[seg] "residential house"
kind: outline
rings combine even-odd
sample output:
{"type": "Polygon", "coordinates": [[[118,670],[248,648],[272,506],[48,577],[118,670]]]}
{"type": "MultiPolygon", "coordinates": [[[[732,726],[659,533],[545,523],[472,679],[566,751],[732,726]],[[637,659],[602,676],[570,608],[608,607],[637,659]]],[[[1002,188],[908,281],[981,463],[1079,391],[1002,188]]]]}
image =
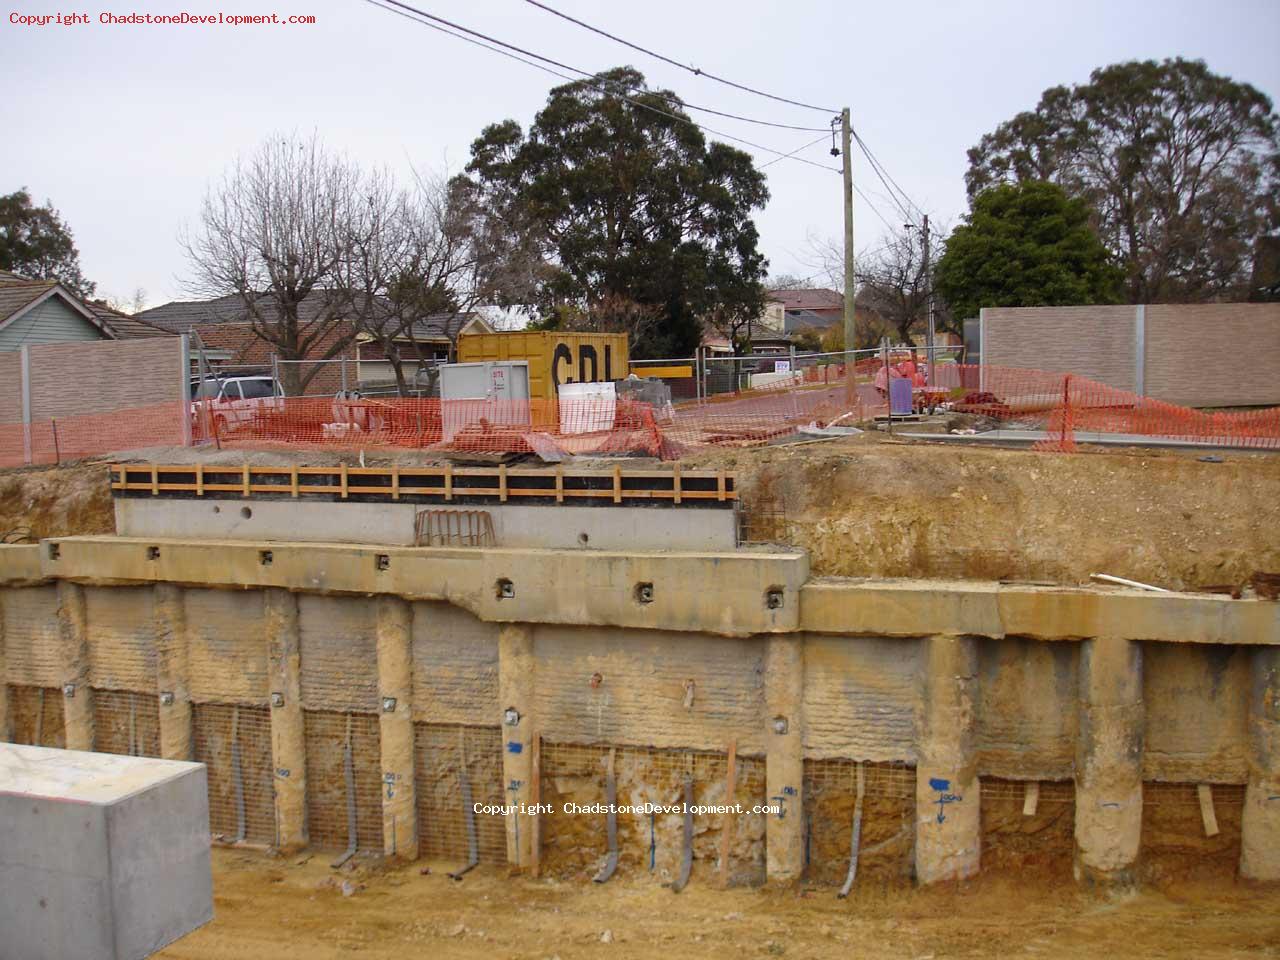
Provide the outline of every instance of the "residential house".
{"type": "MultiPolygon", "coordinates": [[[[135,319],[175,333],[189,333],[207,361],[216,368],[237,373],[270,372],[277,351],[273,344],[256,335],[239,294],[206,300],[172,302],[139,313],[135,319]]],[[[355,323],[345,320],[329,323],[325,291],[316,290],[300,305],[299,320],[305,331],[307,325],[324,324],[321,332],[308,347],[302,370],[313,375],[303,390],[312,395],[334,393],[345,387],[349,389],[384,386],[395,379],[378,340],[357,330],[355,323]]],[[[492,332],[490,326],[476,315],[431,315],[414,325],[412,338],[408,333],[395,339],[403,345],[401,356],[433,363],[454,358],[457,335],[465,330],[492,332]]],[[[271,300],[263,295],[263,313],[268,324],[275,315],[271,300]]]]}
{"type": "MultiPolygon", "coordinates": [[[[478,313],[444,313],[426,316],[390,340],[401,358],[403,374],[411,380],[420,363],[432,366],[456,360],[457,337],[465,333],[494,333],[494,327],[478,313]]],[[[395,374],[391,362],[386,359],[386,343],[368,333],[360,333],[356,340],[356,351],[358,378],[362,386],[373,387],[395,383],[395,374]]]]}
{"type": "Polygon", "coordinates": [[[790,334],[804,329],[823,330],[839,325],[843,318],[844,297],[836,291],[825,288],[803,288],[799,289],[781,289],[768,291],[768,297],[775,315],[780,307],[782,318],[781,332],[790,334]]]}
{"type": "Polygon", "coordinates": [[[55,280],[28,280],[7,272],[0,275],[0,352],[16,351],[23,346],[74,341],[117,340],[116,332],[70,290],[55,280]]]}

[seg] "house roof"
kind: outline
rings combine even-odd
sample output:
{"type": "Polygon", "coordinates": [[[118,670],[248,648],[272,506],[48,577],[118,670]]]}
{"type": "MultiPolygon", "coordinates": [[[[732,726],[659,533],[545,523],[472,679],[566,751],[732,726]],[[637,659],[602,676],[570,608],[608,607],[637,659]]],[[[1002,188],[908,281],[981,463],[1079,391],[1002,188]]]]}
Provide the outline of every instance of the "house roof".
{"type": "Polygon", "coordinates": [[[412,333],[415,340],[455,340],[462,331],[473,323],[483,328],[482,332],[493,332],[491,327],[479,313],[444,313],[431,315],[413,325],[412,333]]]}
{"type": "Polygon", "coordinates": [[[770,300],[781,303],[786,311],[801,310],[838,310],[843,308],[843,296],[836,291],[824,288],[801,288],[799,289],[781,289],[768,291],[767,295],[770,300]]]}
{"type": "Polygon", "coordinates": [[[175,301],[137,313],[133,318],[172,333],[190,333],[194,326],[213,323],[248,322],[239,294],[232,294],[220,298],[196,301],[175,301]]]}
{"type": "Polygon", "coordinates": [[[172,331],[154,325],[101,304],[92,302],[87,305],[99,319],[114,332],[118,339],[131,339],[175,335],[172,331]]]}
{"type": "Polygon", "coordinates": [[[8,279],[11,275],[0,276],[0,327],[6,326],[43,301],[55,296],[63,300],[69,307],[82,315],[92,324],[100,329],[107,338],[114,338],[115,334],[104,324],[102,320],[75,295],[56,280],[44,280],[8,279]]]}
{"type": "MultiPolygon", "coordinates": [[[[248,323],[249,319],[238,293],[222,297],[199,301],[174,301],[136,314],[133,319],[172,333],[189,333],[195,326],[224,323],[248,323]]],[[[453,340],[462,329],[474,321],[489,327],[478,314],[467,313],[453,314],[442,313],[428,316],[414,324],[413,333],[415,340],[453,340]]],[[[325,291],[313,291],[302,303],[299,310],[299,319],[303,324],[318,319],[326,306],[325,291]]],[[[270,323],[274,313],[274,304],[263,294],[262,306],[265,319],[270,323]]]]}
{"type": "Polygon", "coordinates": [[[5,321],[33,303],[58,285],[56,281],[8,280],[0,277],[0,322],[5,321]]]}

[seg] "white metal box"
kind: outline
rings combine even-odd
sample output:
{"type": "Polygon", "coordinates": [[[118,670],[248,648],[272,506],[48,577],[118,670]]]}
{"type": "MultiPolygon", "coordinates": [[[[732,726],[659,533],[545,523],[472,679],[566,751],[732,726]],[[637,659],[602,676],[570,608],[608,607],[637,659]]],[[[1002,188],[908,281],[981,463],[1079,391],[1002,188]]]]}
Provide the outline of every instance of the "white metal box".
{"type": "Polygon", "coordinates": [[[468,427],[483,430],[485,425],[528,428],[530,424],[529,366],[527,361],[484,361],[441,365],[442,440],[449,442],[468,427]]]}

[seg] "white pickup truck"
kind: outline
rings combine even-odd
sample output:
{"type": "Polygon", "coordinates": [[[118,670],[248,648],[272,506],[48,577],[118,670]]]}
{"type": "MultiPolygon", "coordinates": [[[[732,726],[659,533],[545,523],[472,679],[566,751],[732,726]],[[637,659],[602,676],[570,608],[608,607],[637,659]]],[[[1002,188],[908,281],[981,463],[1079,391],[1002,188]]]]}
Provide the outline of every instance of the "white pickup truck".
{"type": "Polygon", "coordinates": [[[281,388],[270,376],[245,376],[220,379],[208,379],[193,386],[191,411],[195,430],[200,434],[216,429],[218,436],[224,436],[251,422],[260,411],[268,408],[283,409],[283,400],[281,388]]]}

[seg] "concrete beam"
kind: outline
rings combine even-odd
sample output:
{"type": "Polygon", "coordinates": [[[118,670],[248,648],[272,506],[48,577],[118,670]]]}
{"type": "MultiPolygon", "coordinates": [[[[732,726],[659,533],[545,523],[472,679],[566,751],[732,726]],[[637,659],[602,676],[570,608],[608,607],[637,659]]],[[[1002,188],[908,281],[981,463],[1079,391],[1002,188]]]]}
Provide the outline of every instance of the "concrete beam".
{"type": "Polygon", "coordinates": [[[0,586],[21,586],[35,584],[47,579],[42,570],[40,553],[49,548],[43,544],[0,544],[0,586]]]}
{"type": "Polygon", "coordinates": [[[94,747],[94,724],[93,695],[90,683],[90,651],[87,630],[87,617],[83,587],[74,583],[59,580],[57,584],[57,609],[66,748],[70,750],[92,751],[94,747]]]}
{"type": "Polygon", "coordinates": [[[967,581],[825,579],[806,583],[801,590],[800,628],[809,632],[848,635],[915,637],[949,633],[1000,638],[1007,635],[1053,640],[1110,636],[1167,642],[1267,645],[1280,644],[1280,604],[1258,600],[1238,600],[1210,594],[1160,594],[1137,590],[1087,587],[1050,587],[967,581]]]}
{"type": "Polygon", "coordinates": [[[50,577],[95,584],[170,582],[197,586],[274,587],[310,593],[392,594],[411,600],[445,600],[489,622],[553,623],[692,631],[732,636],[794,631],[799,625],[799,590],[808,576],[808,559],[804,553],[624,553],[593,551],[443,549],[265,542],[156,540],[112,537],[71,537],[45,542],[57,545],[56,558],[46,549],[41,570],[50,577]]]}
{"type": "Polygon", "coordinates": [[[299,621],[296,595],[280,589],[269,589],[264,592],[264,627],[267,645],[267,662],[271,707],[271,729],[275,816],[278,848],[295,849],[307,845],[305,737],[301,695],[299,621]]]}
{"type": "Polygon", "coordinates": [[[1253,650],[1248,710],[1248,742],[1249,776],[1242,819],[1240,874],[1246,879],[1262,881],[1280,881],[1280,648],[1253,650]]]}
{"type": "Polygon", "coordinates": [[[386,855],[415,859],[418,855],[417,811],[415,801],[415,761],[412,710],[412,662],[411,653],[413,608],[406,600],[383,596],[378,598],[376,610],[376,643],[380,707],[380,730],[384,851],[386,855]]]}
{"type": "Polygon", "coordinates": [[[508,624],[501,627],[499,634],[499,705],[502,731],[504,802],[518,808],[506,817],[508,863],[516,867],[527,868],[533,864],[534,817],[523,813],[518,807],[529,804],[532,794],[532,745],[536,721],[532,714],[535,690],[535,667],[533,629],[527,624],[508,624]]]}
{"type": "Polygon", "coordinates": [[[193,757],[192,710],[188,685],[188,638],[183,591],[172,584],[156,584],[152,597],[157,659],[157,684],[161,755],[164,759],[190,761],[193,757]]]}
{"type": "Polygon", "coordinates": [[[1142,821],[1142,760],[1144,745],[1145,709],[1143,700],[1142,653],[1140,644],[1111,636],[1085,641],[1081,650],[1079,688],[1079,733],[1077,741],[1075,829],[1077,879],[1090,884],[1130,884],[1139,849],[1142,821]]]}
{"type": "Polygon", "coordinates": [[[965,878],[979,872],[981,850],[980,813],[980,788],[976,765],[974,706],[977,678],[977,655],[974,641],[968,637],[937,635],[926,638],[925,669],[920,713],[917,765],[915,865],[917,881],[922,884],[965,878]]]}
{"type": "Polygon", "coordinates": [[[767,641],[764,668],[766,711],[766,792],[769,803],[778,807],[777,812],[768,815],[766,821],[766,874],[769,882],[792,883],[800,881],[804,867],[803,731],[804,727],[803,704],[804,673],[802,640],[795,636],[774,636],[767,641]]]}
{"type": "MultiPolygon", "coordinates": [[[[117,498],[114,502],[116,532],[125,537],[258,541],[297,541],[414,546],[416,515],[425,509],[443,513],[478,508],[404,502],[367,502],[308,500],[277,500],[221,498],[174,499],[153,497],[117,498]]],[[[638,551],[724,551],[736,548],[736,513],[732,509],[664,508],[633,506],[530,505],[494,502],[480,507],[488,516],[493,529],[492,545],[508,548],[638,551]]]]}

